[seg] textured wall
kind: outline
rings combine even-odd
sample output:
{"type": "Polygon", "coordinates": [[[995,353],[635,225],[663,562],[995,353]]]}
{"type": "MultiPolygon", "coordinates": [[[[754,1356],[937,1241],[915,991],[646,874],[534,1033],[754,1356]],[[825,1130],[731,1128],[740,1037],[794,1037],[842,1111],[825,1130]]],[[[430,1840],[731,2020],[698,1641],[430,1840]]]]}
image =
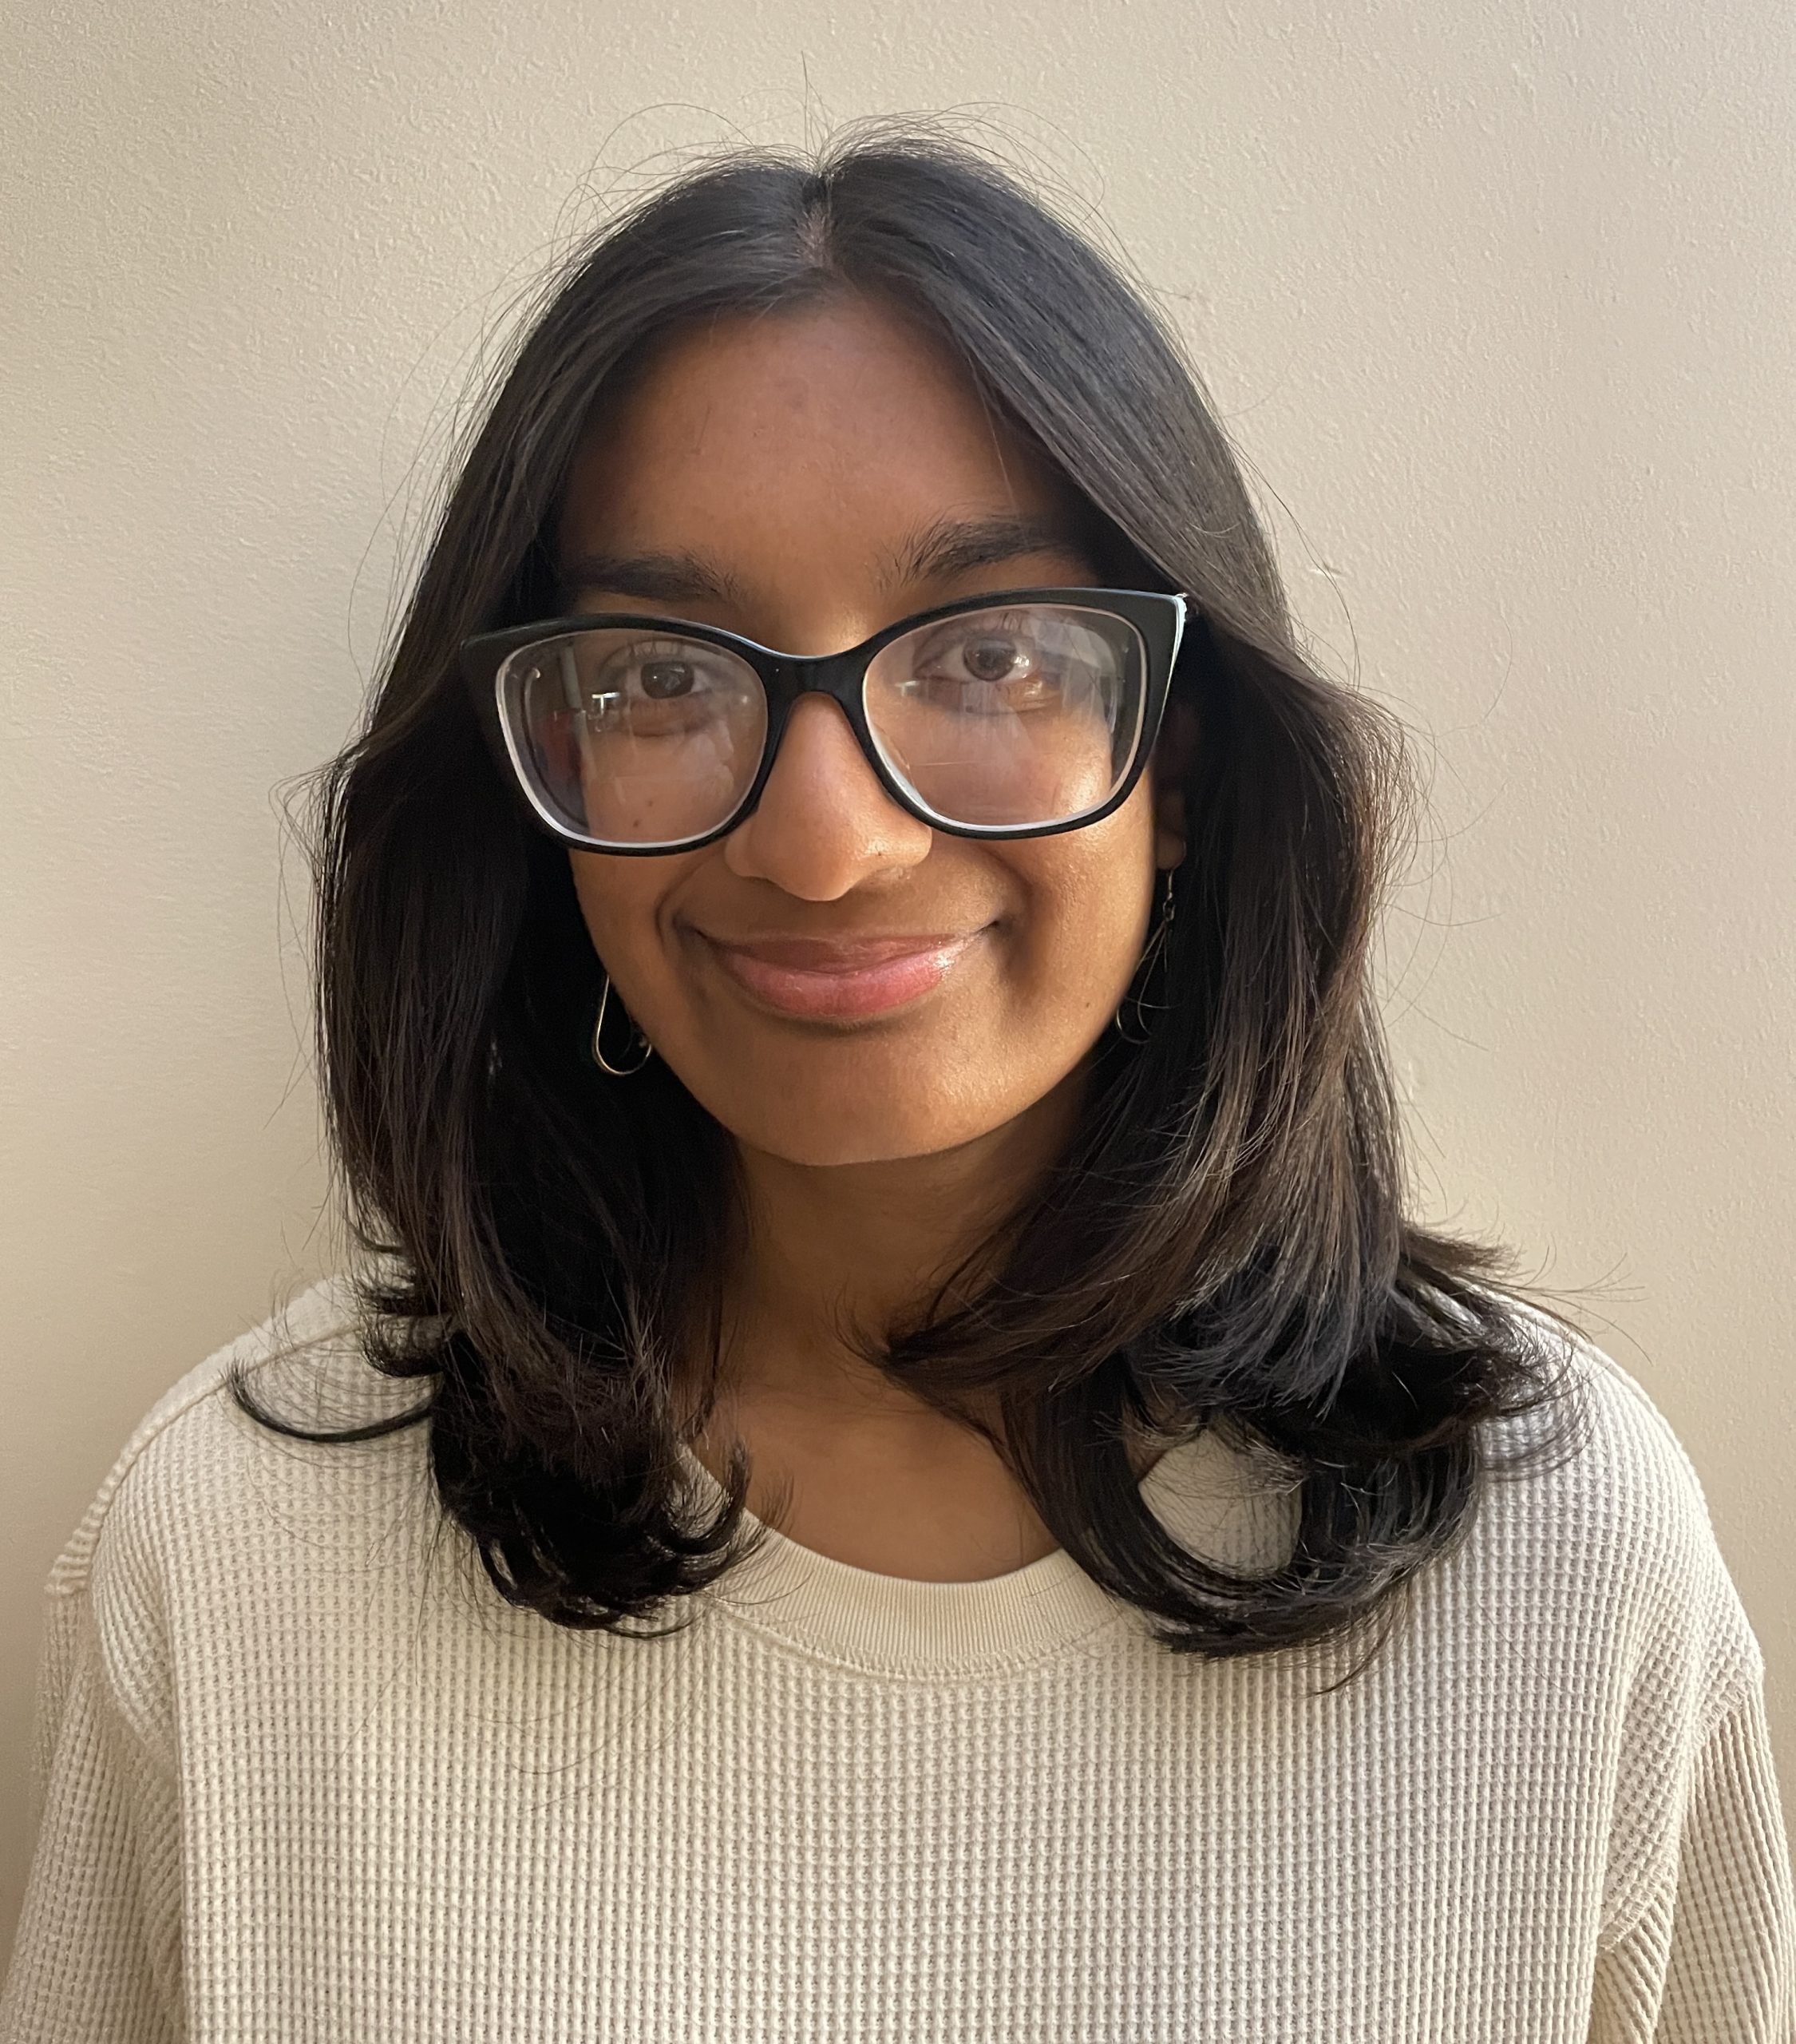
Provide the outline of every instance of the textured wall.
{"type": "Polygon", "coordinates": [[[1768,1658],[1785,1781],[1796,1782],[1796,1636],[1790,1621],[1790,1243],[1796,1226],[1790,913],[1796,810],[1796,29],[1784,0],[1636,0],[1625,10],[1120,1],[1102,10],[933,0],[877,14],[813,1],[397,5],[49,0],[10,12],[0,57],[6,441],[0,572],[7,714],[0,759],[0,1186],[5,1243],[0,1936],[21,1881],[31,1654],[42,1575],[134,1420],[171,1380],[330,1255],[304,1038],[303,866],[283,845],[274,791],[330,751],[349,727],[458,396],[517,292],[607,193],[633,192],[694,145],[802,137],[860,112],[966,107],[1099,212],[1180,319],[1257,474],[1300,607],[1327,660],[1402,709],[1433,769],[1433,814],[1385,947],[1391,1013],[1430,1212],[1517,1241],[1548,1285],[1595,1286],[1594,1331],[1652,1390],[1689,1447],[1768,1658]]]}

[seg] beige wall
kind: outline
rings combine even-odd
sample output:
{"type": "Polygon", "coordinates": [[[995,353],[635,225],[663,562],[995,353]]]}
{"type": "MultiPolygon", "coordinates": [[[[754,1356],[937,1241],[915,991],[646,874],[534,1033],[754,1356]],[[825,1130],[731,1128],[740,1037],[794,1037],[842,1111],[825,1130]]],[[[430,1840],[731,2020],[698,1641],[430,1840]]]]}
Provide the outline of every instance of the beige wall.
{"type": "Polygon", "coordinates": [[[1768,1659],[1783,1777],[1796,1784],[1790,1246],[1796,1234],[1790,901],[1796,814],[1795,34],[1786,0],[1636,0],[1584,11],[1497,4],[1110,4],[928,0],[896,10],[810,0],[599,6],[566,0],[219,7],[191,0],[47,0],[10,13],[1,65],[6,453],[0,537],[0,1194],[4,1210],[0,1938],[17,1903],[37,1598],[42,1575],[135,1420],[168,1383],[330,1254],[314,1223],[323,1186],[303,1042],[303,868],[283,847],[271,794],[344,735],[478,337],[603,192],[634,190],[694,144],[797,137],[863,111],[982,105],[1033,161],[1097,205],[1175,310],[1264,487],[1298,601],[1331,661],[1403,708],[1434,766],[1434,817],[1387,943],[1391,1009],[1430,1211],[1514,1238],[1552,1285],[1604,1285],[1597,1336],[1649,1385],[1690,1448],[1768,1659]]]}

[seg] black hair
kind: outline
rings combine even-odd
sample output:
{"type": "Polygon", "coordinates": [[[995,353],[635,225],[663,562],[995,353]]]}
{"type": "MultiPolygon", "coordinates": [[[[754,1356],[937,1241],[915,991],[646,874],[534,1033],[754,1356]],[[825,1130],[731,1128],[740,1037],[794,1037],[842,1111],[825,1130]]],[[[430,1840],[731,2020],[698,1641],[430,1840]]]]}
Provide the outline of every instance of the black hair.
{"type": "MultiPolygon", "coordinates": [[[[1560,1316],[1503,1279],[1510,1254],[1410,1219],[1399,1117],[1371,981],[1371,937],[1416,794],[1402,728],[1371,699],[1323,676],[1300,651],[1273,557],[1228,443],[1169,323],[1112,259],[998,161],[925,129],[871,123],[805,154],[743,149],[694,164],[609,221],[547,289],[460,467],[362,731],[321,778],[317,968],[318,1046],[330,1131],[359,1240],[378,1254],[360,1281],[368,1357],[428,1388],[391,1426],[427,1422],[435,1486],[502,1595],[558,1624],[630,1633],[718,1577],[736,1557],[750,1470],[738,1449],[719,1514],[698,1519],[677,1449],[675,1374],[714,1321],[719,1265],[738,1193],[730,1139],[659,1059],[625,1085],[606,1080],[587,1056],[601,972],[576,907],[565,849],[529,829],[488,755],[454,668],[465,637],[544,616],[555,592],[550,541],[566,474],[589,423],[667,336],[723,314],[791,309],[854,293],[900,310],[947,345],[987,403],[1041,450],[1088,511],[1117,584],[1188,592],[1199,615],[1173,691],[1204,707],[1186,793],[1193,827],[1153,1026],[1143,1043],[1110,1040],[1068,1151],[967,1262],[994,1273],[971,1304],[943,1291],[884,1335],[872,1357],[916,1396],[991,1438],[1051,1531],[1090,1578],[1149,1615],[1168,1650],[1216,1657],[1355,1636],[1465,1533],[1487,1480],[1530,1466],[1551,1440],[1497,1424],[1545,1408],[1561,1388],[1541,1331],[1560,1316]],[[1235,1574],[1185,1551],[1148,1510],[1128,1458],[1131,1440],[1189,1442],[1212,1426],[1271,1452],[1298,1483],[1295,1546],[1269,1573],[1235,1574]],[[975,1389],[996,1392],[1003,1423],[979,1417],[975,1389]]],[[[303,1433],[238,1381],[239,1401],[266,1424],[303,1433]]]]}

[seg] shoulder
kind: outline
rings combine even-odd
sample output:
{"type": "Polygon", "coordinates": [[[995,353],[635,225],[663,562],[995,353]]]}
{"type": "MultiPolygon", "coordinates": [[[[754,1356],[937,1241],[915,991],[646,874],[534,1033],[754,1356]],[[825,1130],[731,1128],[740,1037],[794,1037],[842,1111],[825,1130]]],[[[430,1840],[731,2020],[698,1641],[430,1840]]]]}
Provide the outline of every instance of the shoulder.
{"type": "Polygon", "coordinates": [[[79,1595],[104,1575],[130,1578],[152,1567],[159,1550],[191,1536],[225,1534],[233,1517],[267,1503],[269,1480],[301,1464],[324,1469],[345,1450],[294,1440],[261,1425],[238,1403],[238,1387],[302,1426],[318,1428],[361,1424],[419,1404],[425,1388],[383,1377],[362,1353],[354,1289],[347,1277],[334,1277],[311,1286],[264,1322],[208,1357],[173,1383],[136,1426],[53,1566],[46,1586],[52,1597],[79,1595]]]}
{"type": "Polygon", "coordinates": [[[1612,1658],[1612,1671],[1631,1687],[1646,1682],[1676,1695],[1705,1728],[1763,1677],[1763,1658],[1716,1538],[1704,1488],[1694,1460],[1647,1387],[1600,1344],[1529,1307],[1517,1313],[1546,1367],[1554,1392],[1542,1408],[1493,1425],[1489,1484],[1474,1523],[1474,1544],[1520,1600],[1535,1603],[1538,1618],[1575,1626],[1612,1658]]]}

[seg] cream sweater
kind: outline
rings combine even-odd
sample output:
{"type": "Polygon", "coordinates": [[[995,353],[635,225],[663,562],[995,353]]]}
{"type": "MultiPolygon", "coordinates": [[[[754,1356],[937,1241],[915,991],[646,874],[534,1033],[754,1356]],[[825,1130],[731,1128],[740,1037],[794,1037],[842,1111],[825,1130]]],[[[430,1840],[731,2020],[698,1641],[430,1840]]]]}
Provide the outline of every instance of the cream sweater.
{"type": "MultiPolygon", "coordinates": [[[[502,1603],[434,1507],[420,1429],[354,1447],[307,1447],[260,1431],[231,1406],[216,1357],[173,1388],[129,1444],[50,1578],[39,1722],[42,1828],[0,2022],[6,2044],[122,2044],[178,2037],[219,2044],[677,2044],[1034,2040],[1035,2044],[1789,2044],[1796,2033],[1796,1920],[1762,1705],[1762,1664],[1684,1452],[1641,1388],[1600,1349],[1579,1345],[1592,1421],[1579,1456],[1486,1496],[1466,1543],[1426,1575],[1410,1616],[1363,1678],[1332,1693],[1285,1657],[1175,1660],[1060,1552],[999,1579],[950,1585],[884,1578],[819,1557],[781,1538],[698,1599],[694,1629],[658,1642],[568,1632],[502,1603]]],[[[1177,1536],[1236,1564],[1274,1557],[1292,1500],[1209,1437],[1151,1470],[1143,1494],[1177,1536]]],[[[346,1341],[342,1293],[326,1286],[244,1343],[265,1398],[339,1423],[416,1395],[374,1377],[346,1341]]]]}

